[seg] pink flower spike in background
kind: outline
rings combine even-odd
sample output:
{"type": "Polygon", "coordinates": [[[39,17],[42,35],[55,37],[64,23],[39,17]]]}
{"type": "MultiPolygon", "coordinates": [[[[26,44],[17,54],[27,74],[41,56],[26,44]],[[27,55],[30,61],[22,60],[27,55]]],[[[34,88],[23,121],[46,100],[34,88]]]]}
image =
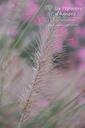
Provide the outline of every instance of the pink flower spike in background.
{"type": "Polygon", "coordinates": [[[15,8],[16,4],[14,1],[9,1],[7,6],[8,6],[9,11],[10,10],[15,8]]]}
{"type": "Polygon", "coordinates": [[[12,36],[12,37],[16,36],[17,32],[16,28],[14,27],[10,28],[7,30],[7,35],[12,36]]]}
{"type": "Polygon", "coordinates": [[[0,15],[2,15],[5,11],[5,7],[6,6],[2,5],[0,7],[0,15]]]}
{"type": "Polygon", "coordinates": [[[85,71],[85,62],[81,62],[81,64],[79,66],[79,70],[81,71],[85,71]]]}
{"type": "Polygon", "coordinates": [[[79,44],[79,41],[76,39],[78,38],[72,37],[68,39],[68,43],[70,47],[75,48],[77,48],[79,44]]]}
{"type": "Polygon", "coordinates": [[[64,0],[63,5],[65,7],[72,7],[72,4],[70,0],[64,0]]]}
{"type": "Polygon", "coordinates": [[[79,50],[78,49],[77,56],[81,61],[85,62],[85,48],[83,48],[79,50]]]}
{"type": "Polygon", "coordinates": [[[83,23],[84,15],[84,11],[76,11],[75,24],[76,22],[78,28],[78,23],[79,25],[82,21],[83,23]]]}
{"type": "Polygon", "coordinates": [[[38,11],[39,7],[35,2],[31,1],[30,1],[27,6],[26,10],[24,12],[23,17],[22,15],[23,20],[27,21],[31,19],[36,13],[38,11]]]}
{"type": "Polygon", "coordinates": [[[61,5],[62,9],[62,10],[60,11],[65,12],[67,11],[63,8],[68,8],[69,6],[69,8],[73,7],[73,5],[71,1],[69,0],[64,0],[61,5]]]}
{"type": "Polygon", "coordinates": [[[76,5],[76,6],[80,7],[84,7],[84,0],[74,0],[74,1],[76,5]]]}

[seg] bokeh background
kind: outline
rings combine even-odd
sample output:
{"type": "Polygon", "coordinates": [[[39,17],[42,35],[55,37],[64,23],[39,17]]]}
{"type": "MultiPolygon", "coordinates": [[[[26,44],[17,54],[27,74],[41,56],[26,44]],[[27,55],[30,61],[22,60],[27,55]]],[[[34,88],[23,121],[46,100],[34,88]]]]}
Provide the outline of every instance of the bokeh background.
{"type": "MultiPolygon", "coordinates": [[[[55,12],[55,7],[60,8],[65,7],[76,8],[74,7],[82,8],[82,11],[66,11],[64,12],[73,13],[77,14],[73,17],[69,18],[75,20],[73,22],[69,21],[69,25],[67,26],[66,25],[58,27],[58,33],[59,39],[55,41],[54,51],[53,58],[54,58],[53,65],[52,75],[51,79],[46,82],[52,85],[56,85],[56,95],[60,90],[64,89],[60,96],[59,94],[60,99],[66,98],[66,97],[73,88],[75,88],[72,98],[76,96],[80,93],[85,91],[85,78],[84,74],[81,78],[81,74],[84,73],[85,69],[85,0],[47,0],[41,9],[39,10],[43,1],[44,0],[0,0],[0,78],[1,88],[3,83],[3,93],[2,100],[0,104],[2,103],[1,108],[4,106],[9,104],[16,100],[19,93],[24,87],[24,85],[29,83],[30,76],[34,75],[31,68],[36,66],[36,62],[34,60],[35,54],[38,49],[38,45],[40,40],[40,30],[44,35],[43,29],[49,22],[53,16],[49,17],[49,13],[53,12],[54,15],[57,11],[57,9],[55,12]],[[54,82],[53,76],[54,77],[55,77],[57,73],[58,77],[54,82]],[[35,15],[34,19],[30,25],[30,22],[35,15]],[[18,41],[17,45],[16,46],[17,39],[18,41]],[[36,15],[37,11],[39,13],[36,15]],[[21,37],[22,33],[24,35],[21,37]],[[28,25],[29,23],[29,28],[28,29],[28,25]],[[28,67],[29,64],[29,69],[28,67]],[[76,80],[76,85],[75,83],[76,80]]],[[[15,128],[18,121],[20,117],[20,115],[15,106],[14,106],[7,108],[0,111],[0,128],[15,128]]],[[[85,102],[85,94],[84,94],[78,99],[74,101],[79,105],[85,102]]],[[[44,99],[44,100],[40,102],[44,107],[48,106],[48,101],[44,99]]],[[[80,114],[83,119],[84,113],[80,113],[80,114]]],[[[28,128],[32,128],[31,124],[28,128]]],[[[80,122],[78,125],[83,123],[80,122]]],[[[37,128],[39,127],[40,128],[40,126],[36,126],[37,128]]]]}

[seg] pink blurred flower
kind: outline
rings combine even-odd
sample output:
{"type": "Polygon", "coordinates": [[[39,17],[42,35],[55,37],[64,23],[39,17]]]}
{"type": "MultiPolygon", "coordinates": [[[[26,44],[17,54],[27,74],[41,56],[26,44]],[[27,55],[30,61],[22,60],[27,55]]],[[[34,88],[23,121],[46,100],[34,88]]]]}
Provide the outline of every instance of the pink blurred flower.
{"type": "Polygon", "coordinates": [[[83,62],[85,62],[85,48],[81,48],[83,49],[78,50],[77,55],[78,58],[83,62]]]}
{"type": "Polygon", "coordinates": [[[14,1],[9,1],[7,4],[8,9],[10,10],[15,8],[16,4],[14,1]]]}
{"type": "Polygon", "coordinates": [[[74,1],[76,5],[76,6],[83,7],[84,5],[84,0],[74,0],[74,1]]]}
{"type": "Polygon", "coordinates": [[[84,20],[84,12],[82,11],[75,11],[76,15],[75,19],[75,23],[79,23],[78,24],[84,20]]]}
{"type": "Polygon", "coordinates": [[[84,10],[85,0],[74,0],[75,6],[76,7],[81,7],[82,10],[76,11],[75,10],[76,14],[76,18],[75,16],[76,20],[76,23],[79,23],[83,21],[84,17],[84,10]]]}
{"type": "Polygon", "coordinates": [[[85,62],[82,62],[79,66],[79,70],[81,71],[85,71],[85,62]]]}
{"type": "Polygon", "coordinates": [[[67,7],[72,7],[73,6],[71,1],[69,0],[64,0],[64,3],[63,1],[62,6],[67,7]]]}
{"type": "Polygon", "coordinates": [[[70,0],[65,0],[62,2],[61,7],[62,7],[62,9],[61,12],[68,12],[64,8],[70,8],[73,7],[73,5],[72,2],[70,0]],[[65,7],[63,8],[63,7],[65,7]]]}
{"type": "Polygon", "coordinates": [[[2,5],[0,7],[0,15],[2,15],[5,11],[5,7],[6,6],[2,5]]]}
{"type": "Polygon", "coordinates": [[[28,5],[22,17],[23,19],[23,20],[27,21],[31,19],[36,13],[38,11],[39,7],[35,2],[31,1],[28,3],[28,5]]]}
{"type": "Polygon", "coordinates": [[[83,48],[79,50],[78,51],[76,55],[76,56],[80,61],[79,69],[80,71],[84,71],[85,69],[85,48],[83,48]]]}
{"type": "Polygon", "coordinates": [[[43,15],[38,15],[34,21],[35,24],[37,25],[41,25],[45,23],[45,19],[43,15]]]}
{"type": "Polygon", "coordinates": [[[15,27],[11,27],[13,28],[9,28],[7,31],[7,35],[15,37],[13,36],[16,36],[17,32],[17,31],[15,27]]]}
{"type": "Polygon", "coordinates": [[[78,47],[79,43],[78,39],[74,37],[72,37],[68,39],[68,43],[70,47],[74,48],[78,47]]]}

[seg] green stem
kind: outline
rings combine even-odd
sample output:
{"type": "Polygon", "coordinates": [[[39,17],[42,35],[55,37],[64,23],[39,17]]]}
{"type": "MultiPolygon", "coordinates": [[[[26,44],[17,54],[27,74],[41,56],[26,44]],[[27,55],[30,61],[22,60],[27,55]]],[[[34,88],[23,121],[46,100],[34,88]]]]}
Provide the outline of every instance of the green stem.
{"type": "Polygon", "coordinates": [[[32,18],[30,22],[29,22],[27,26],[22,33],[18,39],[15,43],[13,47],[16,48],[19,43],[21,40],[23,36],[32,23],[40,11],[43,6],[47,0],[44,0],[40,7],[38,11],[32,18]]]}
{"type": "MultiPolygon", "coordinates": [[[[84,103],[83,105],[79,105],[66,112],[57,119],[55,120],[53,120],[52,124],[51,124],[46,128],[50,128],[55,124],[64,118],[70,115],[71,113],[85,105],[84,103]]],[[[51,122],[51,121],[50,120],[50,122],[51,122]]]]}

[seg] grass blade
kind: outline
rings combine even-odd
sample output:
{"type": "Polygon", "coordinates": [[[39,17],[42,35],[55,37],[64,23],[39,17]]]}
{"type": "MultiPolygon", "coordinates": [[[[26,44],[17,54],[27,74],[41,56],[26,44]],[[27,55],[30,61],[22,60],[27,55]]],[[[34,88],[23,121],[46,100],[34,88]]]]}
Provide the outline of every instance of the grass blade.
{"type": "Polygon", "coordinates": [[[23,36],[32,23],[40,11],[47,0],[44,0],[39,9],[37,13],[33,16],[31,20],[28,24],[27,26],[21,34],[20,36],[15,43],[13,47],[16,48],[17,46],[20,42],[23,36]]]}

